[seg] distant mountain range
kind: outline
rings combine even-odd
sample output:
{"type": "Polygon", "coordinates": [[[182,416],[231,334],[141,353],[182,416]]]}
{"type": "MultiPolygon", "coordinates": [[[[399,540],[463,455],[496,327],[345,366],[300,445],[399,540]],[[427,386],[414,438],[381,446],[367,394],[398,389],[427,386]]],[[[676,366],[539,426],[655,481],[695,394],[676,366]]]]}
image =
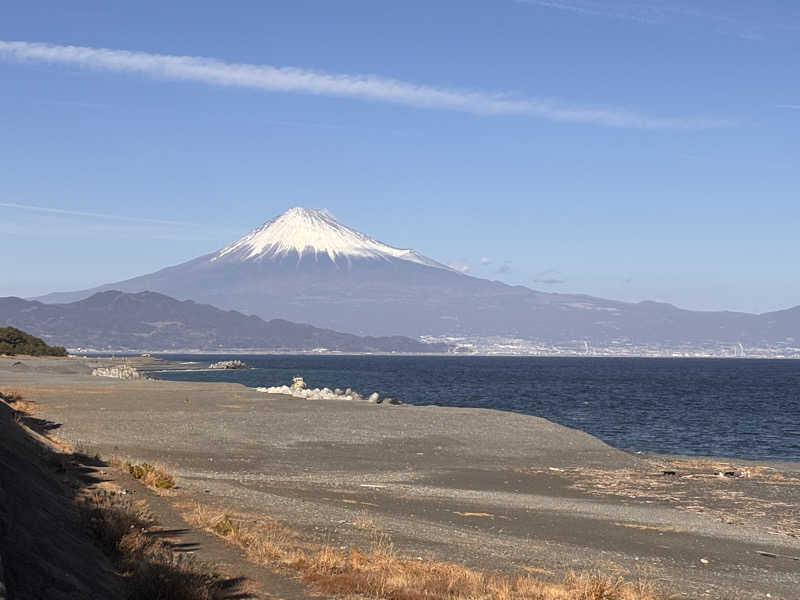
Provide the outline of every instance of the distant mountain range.
{"type": "Polygon", "coordinates": [[[297,207],[289,210],[219,251],[146,275],[78,292],[50,294],[39,299],[45,302],[73,302],[103,290],[117,289],[129,292],[153,291],[271,318],[276,317],[364,335],[502,336],[557,343],[583,341],[597,346],[618,343],[678,345],[707,343],[780,344],[800,340],[800,307],[761,315],[730,312],[697,312],[657,302],[625,303],[583,295],[546,293],[462,274],[412,250],[395,248],[339,223],[326,212],[297,207]]]}
{"type": "Polygon", "coordinates": [[[343,352],[408,353],[443,352],[449,348],[443,344],[427,344],[405,337],[362,337],[278,319],[267,321],[234,311],[224,311],[209,305],[177,300],[155,292],[128,293],[117,291],[105,291],[93,295],[87,299],[65,304],[46,304],[14,297],[0,298],[0,325],[11,325],[43,338],[49,342],[73,348],[87,348],[99,350],[127,350],[144,351],[190,350],[213,351],[237,349],[264,351],[306,351],[321,348],[343,352]]]}

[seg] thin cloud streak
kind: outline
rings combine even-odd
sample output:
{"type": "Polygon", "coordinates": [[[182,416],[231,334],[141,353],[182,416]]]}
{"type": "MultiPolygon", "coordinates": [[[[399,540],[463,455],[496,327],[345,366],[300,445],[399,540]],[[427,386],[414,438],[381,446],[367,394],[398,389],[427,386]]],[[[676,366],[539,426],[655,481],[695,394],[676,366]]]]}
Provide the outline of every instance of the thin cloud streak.
{"type": "Polygon", "coordinates": [[[788,104],[781,104],[776,106],[778,108],[794,110],[800,110],[800,105],[788,104]]]}
{"type": "Polygon", "coordinates": [[[224,62],[213,58],[168,55],[78,46],[65,46],[19,41],[0,41],[0,58],[17,62],[28,61],[72,65],[106,71],[135,73],[165,80],[198,82],[216,86],[248,88],[274,92],[284,92],[348,98],[412,106],[417,108],[450,110],[488,116],[503,115],[536,117],[556,121],[626,128],[695,130],[733,126],[730,120],[698,117],[656,117],[618,109],[567,106],[552,102],[515,98],[507,94],[436,87],[372,75],[356,75],[305,70],[299,68],[224,62]]]}
{"type": "Polygon", "coordinates": [[[90,212],[78,211],[45,207],[15,203],[0,202],[0,207],[55,214],[115,220],[168,225],[193,225],[193,223],[179,221],[155,219],[140,217],[132,217],[90,212]]]}
{"type": "Polygon", "coordinates": [[[470,267],[466,263],[457,261],[449,264],[448,265],[450,268],[461,273],[465,273],[465,274],[470,272],[470,267]]]}
{"type": "Polygon", "coordinates": [[[793,23],[780,23],[769,19],[762,13],[755,12],[752,18],[736,17],[706,10],[696,2],[668,0],[515,0],[515,2],[587,16],[605,17],[650,25],[663,25],[684,21],[710,24],[721,33],[735,34],[739,37],[751,40],[759,40],[763,38],[763,32],[770,30],[782,30],[795,31],[798,27],[793,23]]]}
{"type": "Polygon", "coordinates": [[[664,16],[646,7],[638,6],[635,10],[615,8],[612,3],[578,2],[568,0],[564,1],[554,0],[514,0],[519,3],[526,4],[591,16],[600,16],[633,21],[649,24],[664,23],[664,16]]]}

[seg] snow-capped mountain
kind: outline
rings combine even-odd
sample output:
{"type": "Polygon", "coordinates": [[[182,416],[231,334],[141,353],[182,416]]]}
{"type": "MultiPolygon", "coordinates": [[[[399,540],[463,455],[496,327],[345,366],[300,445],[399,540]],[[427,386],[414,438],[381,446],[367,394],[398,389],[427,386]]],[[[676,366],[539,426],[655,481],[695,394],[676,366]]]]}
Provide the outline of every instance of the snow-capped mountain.
{"type": "Polygon", "coordinates": [[[278,318],[361,335],[409,335],[501,336],[560,343],[578,340],[602,346],[616,342],[656,344],[727,343],[770,344],[800,341],[800,308],[757,316],[745,313],[688,311],[657,302],[625,303],[582,295],[546,293],[462,274],[412,250],[394,247],[341,224],[327,212],[295,207],[218,251],[157,272],[79,292],[51,294],[39,299],[45,302],[73,302],[110,289],[128,292],[154,291],[183,300],[192,300],[225,309],[234,309],[268,319],[278,318]]]}
{"type": "Polygon", "coordinates": [[[335,263],[355,259],[380,259],[387,260],[398,259],[439,268],[448,268],[411,250],[395,248],[337,222],[328,211],[294,207],[217,252],[210,258],[210,262],[223,261],[258,261],[280,259],[291,257],[313,256],[314,260],[327,256],[330,261],[335,263]]]}

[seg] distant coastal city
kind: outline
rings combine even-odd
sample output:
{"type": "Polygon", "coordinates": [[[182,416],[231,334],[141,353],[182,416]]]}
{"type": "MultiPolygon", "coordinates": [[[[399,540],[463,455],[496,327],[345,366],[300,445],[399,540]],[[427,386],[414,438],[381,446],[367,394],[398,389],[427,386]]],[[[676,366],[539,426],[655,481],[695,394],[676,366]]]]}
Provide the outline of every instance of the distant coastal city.
{"type": "Polygon", "coordinates": [[[606,345],[599,345],[579,340],[565,344],[555,344],[518,338],[490,337],[422,336],[422,341],[429,343],[443,343],[454,346],[453,353],[464,355],[575,356],[619,357],[732,358],[789,359],[800,359],[800,343],[794,342],[761,346],[753,346],[715,342],[709,342],[705,344],[652,344],[634,343],[624,340],[615,340],[606,345]]]}

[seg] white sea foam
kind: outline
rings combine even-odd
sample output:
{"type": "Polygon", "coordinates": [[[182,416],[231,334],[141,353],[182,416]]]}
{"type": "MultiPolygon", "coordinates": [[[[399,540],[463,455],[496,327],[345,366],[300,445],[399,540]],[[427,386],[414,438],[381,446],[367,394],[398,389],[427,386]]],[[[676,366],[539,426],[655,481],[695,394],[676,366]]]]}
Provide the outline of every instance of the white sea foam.
{"type": "Polygon", "coordinates": [[[396,405],[403,404],[402,401],[389,397],[381,398],[377,392],[373,393],[368,396],[364,396],[350,389],[343,391],[337,387],[334,391],[328,388],[315,388],[311,389],[295,385],[291,386],[283,385],[284,386],[261,387],[254,388],[256,391],[264,393],[288,395],[293,397],[314,400],[349,400],[362,401],[377,404],[387,404],[396,405]]]}
{"type": "Polygon", "coordinates": [[[363,400],[362,396],[355,392],[346,393],[339,390],[334,391],[327,388],[318,389],[320,388],[309,389],[283,385],[284,386],[262,387],[255,388],[258,392],[289,395],[293,397],[316,400],[363,400]]]}
{"type": "Polygon", "coordinates": [[[147,379],[147,377],[143,375],[134,367],[127,365],[116,365],[118,366],[105,367],[101,367],[93,369],[91,374],[94,376],[108,377],[127,380],[132,379],[147,379]]]}

